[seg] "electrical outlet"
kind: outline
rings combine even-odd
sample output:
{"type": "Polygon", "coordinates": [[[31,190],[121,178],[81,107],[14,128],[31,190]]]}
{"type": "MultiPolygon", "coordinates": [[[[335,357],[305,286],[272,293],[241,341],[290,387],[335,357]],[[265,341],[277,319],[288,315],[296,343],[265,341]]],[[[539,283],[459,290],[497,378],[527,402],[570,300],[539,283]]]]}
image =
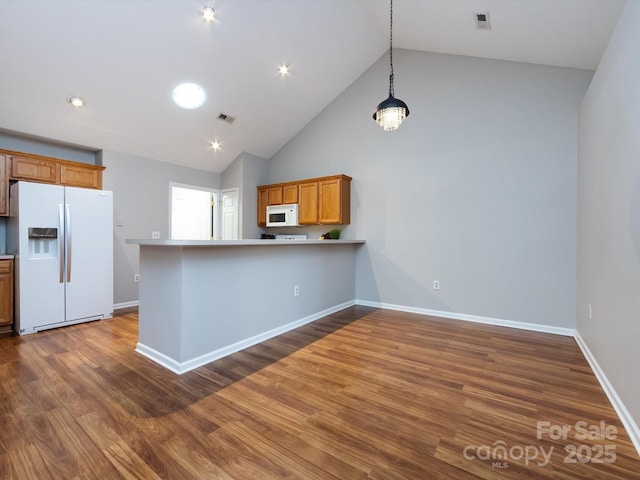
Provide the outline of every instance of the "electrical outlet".
{"type": "Polygon", "coordinates": [[[152,239],[160,239],[160,232],[158,231],[152,231],[151,236],[152,239]]]}
{"type": "Polygon", "coordinates": [[[300,295],[300,287],[297,285],[295,285],[294,288],[294,296],[296,296],[296,297],[300,295]]]}
{"type": "Polygon", "coordinates": [[[592,319],[592,305],[590,304],[588,304],[588,318],[591,319],[592,319]]]}
{"type": "Polygon", "coordinates": [[[440,288],[440,281],[438,280],[434,280],[433,283],[433,289],[435,290],[439,290],[440,288]]]}
{"type": "Polygon", "coordinates": [[[134,274],[134,283],[139,283],[140,279],[140,275],[138,274],[134,274]]]}

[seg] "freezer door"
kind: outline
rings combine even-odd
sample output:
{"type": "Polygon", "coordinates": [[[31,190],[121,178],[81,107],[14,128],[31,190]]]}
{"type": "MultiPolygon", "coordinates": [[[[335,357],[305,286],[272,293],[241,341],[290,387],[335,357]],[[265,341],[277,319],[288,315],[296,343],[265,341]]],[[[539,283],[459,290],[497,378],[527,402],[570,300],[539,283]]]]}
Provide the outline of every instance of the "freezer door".
{"type": "Polygon", "coordinates": [[[113,308],[113,192],[70,187],[65,187],[65,210],[67,230],[67,256],[65,264],[66,296],[66,321],[71,322],[83,319],[112,317],[113,308]]]}
{"type": "Polygon", "coordinates": [[[60,217],[61,207],[64,202],[64,190],[62,186],[24,182],[19,182],[11,186],[11,197],[12,209],[17,215],[10,219],[12,223],[11,234],[17,236],[12,241],[15,245],[16,261],[16,327],[20,333],[32,333],[40,326],[62,322],[64,318],[64,284],[61,280],[64,266],[63,245],[64,225],[60,217]]]}

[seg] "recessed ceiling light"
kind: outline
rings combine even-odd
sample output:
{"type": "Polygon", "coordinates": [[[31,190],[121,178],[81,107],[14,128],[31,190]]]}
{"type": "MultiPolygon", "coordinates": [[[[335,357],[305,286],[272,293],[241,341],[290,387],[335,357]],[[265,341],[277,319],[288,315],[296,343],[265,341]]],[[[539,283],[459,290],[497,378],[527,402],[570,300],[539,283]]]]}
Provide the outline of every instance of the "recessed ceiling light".
{"type": "Polygon", "coordinates": [[[215,11],[213,7],[211,6],[206,6],[202,8],[201,12],[201,16],[203,20],[207,23],[210,23],[215,20],[215,11]]]}
{"type": "Polygon", "coordinates": [[[289,74],[289,66],[285,64],[284,64],[278,67],[278,74],[283,77],[284,77],[289,74]]]}
{"type": "Polygon", "coordinates": [[[203,105],[206,99],[206,93],[202,87],[194,83],[182,83],[174,88],[172,96],[175,104],[184,109],[189,109],[189,110],[198,108],[203,105]]]}
{"type": "Polygon", "coordinates": [[[211,143],[210,145],[212,150],[216,151],[220,150],[221,146],[221,143],[216,140],[212,142],[211,143]]]}
{"type": "Polygon", "coordinates": [[[67,98],[67,102],[72,106],[78,108],[80,108],[86,105],[86,103],[84,99],[78,96],[70,96],[67,98]]]}

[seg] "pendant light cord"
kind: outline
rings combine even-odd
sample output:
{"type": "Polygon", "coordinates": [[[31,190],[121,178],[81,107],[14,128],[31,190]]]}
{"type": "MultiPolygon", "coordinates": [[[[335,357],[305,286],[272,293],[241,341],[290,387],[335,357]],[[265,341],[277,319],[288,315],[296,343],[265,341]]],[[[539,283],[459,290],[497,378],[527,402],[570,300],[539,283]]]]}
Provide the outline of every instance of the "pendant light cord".
{"type": "Polygon", "coordinates": [[[394,97],[394,81],[393,58],[393,4],[393,0],[390,0],[390,51],[389,55],[390,59],[390,81],[389,92],[390,96],[394,97]]]}

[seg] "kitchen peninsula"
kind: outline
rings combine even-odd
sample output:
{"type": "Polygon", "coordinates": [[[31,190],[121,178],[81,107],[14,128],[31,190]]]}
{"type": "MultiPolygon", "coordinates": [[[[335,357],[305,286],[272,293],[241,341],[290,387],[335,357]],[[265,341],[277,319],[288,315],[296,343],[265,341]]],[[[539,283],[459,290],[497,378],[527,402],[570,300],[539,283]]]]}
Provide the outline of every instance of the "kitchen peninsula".
{"type": "Polygon", "coordinates": [[[127,243],[140,245],[139,338],[136,351],[176,373],[180,374],[352,305],[355,298],[355,258],[357,249],[366,242],[362,240],[230,240],[196,241],[128,239],[127,243]]]}

